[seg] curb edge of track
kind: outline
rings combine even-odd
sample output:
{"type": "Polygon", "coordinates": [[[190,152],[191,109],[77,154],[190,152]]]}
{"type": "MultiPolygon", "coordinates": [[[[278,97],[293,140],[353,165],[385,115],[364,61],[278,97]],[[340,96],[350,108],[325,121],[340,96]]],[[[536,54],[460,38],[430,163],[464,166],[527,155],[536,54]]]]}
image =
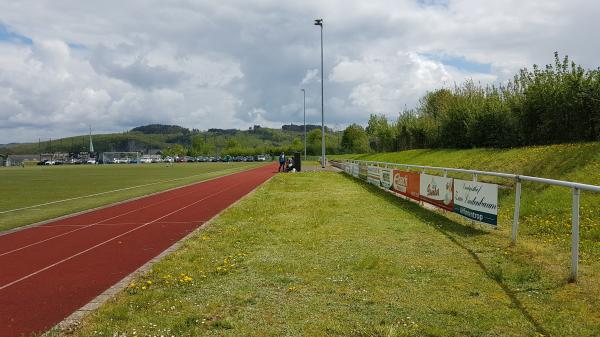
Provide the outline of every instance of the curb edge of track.
{"type": "Polygon", "coordinates": [[[80,308],[75,311],[41,336],[54,336],[53,333],[71,332],[77,330],[81,324],[81,321],[90,313],[97,309],[109,300],[113,298],[129,285],[134,278],[149,271],[153,265],[179,249],[184,243],[194,235],[211,225],[221,214],[255,193],[258,189],[268,183],[277,175],[275,174],[258,185],[246,194],[222,210],[205,222],[156,256],[145,263],[137,269],[122,279],[80,308]]]}
{"type": "Polygon", "coordinates": [[[129,202],[138,200],[146,197],[150,197],[162,193],[169,192],[174,190],[191,186],[200,183],[202,183],[239,173],[266,166],[266,164],[245,170],[237,171],[224,175],[214,177],[204,180],[202,180],[179,186],[174,187],[164,190],[158,191],[124,200],[114,202],[109,204],[101,205],[97,207],[63,215],[58,217],[45,220],[14,228],[4,231],[0,231],[0,237],[27,229],[43,225],[48,223],[65,219],[81,215],[88,213],[123,204],[129,202]]]}

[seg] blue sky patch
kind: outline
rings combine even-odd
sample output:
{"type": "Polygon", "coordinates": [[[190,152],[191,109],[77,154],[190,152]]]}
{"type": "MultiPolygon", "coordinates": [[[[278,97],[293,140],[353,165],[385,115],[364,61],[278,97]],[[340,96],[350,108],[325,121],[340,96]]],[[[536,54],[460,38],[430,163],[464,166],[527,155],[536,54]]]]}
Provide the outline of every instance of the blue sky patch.
{"type": "Polygon", "coordinates": [[[445,7],[447,8],[449,4],[449,0],[416,0],[417,4],[422,7],[445,7]]]}
{"type": "Polygon", "coordinates": [[[1,23],[0,24],[0,42],[5,41],[22,44],[32,44],[32,40],[28,37],[14,32],[10,30],[7,26],[1,23]]]}
{"type": "Polygon", "coordinates": [[[475,73],[481,73],[488,74],[492,73],[491,63],[480,63],[468,60],[463,56],[453,56],[441,54],[430,54],[426,53],[422,55],[429,59],[437,61],[449,66],[453,67],[466,72],[475,73]]]}

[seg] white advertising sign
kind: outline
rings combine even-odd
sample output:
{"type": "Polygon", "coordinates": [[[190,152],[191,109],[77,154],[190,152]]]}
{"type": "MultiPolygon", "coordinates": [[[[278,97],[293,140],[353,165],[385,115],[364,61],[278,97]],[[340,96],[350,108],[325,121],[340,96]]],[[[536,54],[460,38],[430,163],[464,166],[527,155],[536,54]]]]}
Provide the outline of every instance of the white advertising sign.
{"type": "Polygon", "coordinates": [[[380,168],[376,166],[368,166],[367,171],[367,181],[372,184],[379,186],[380,184],[380,168]]]}
{"type": "Polygon", "coordinates": [[[467,218],[496,226],[497,225],[498,203],[498,186],[493,184],[454,179],[454,212],[467,218]]]}
{"type": "Polygon", "coordinates": [[[422,200],[439,207],[450,211],[454,211],[453,198],[453,179],[451,178],[425,174],[420,174],[420,195],[422,200]]]}
{"type": "Polygon", "coordinates": [[[380,171],[380,182],[381,186],[387,189],[391,188],[393,184],[393,170],[388,168],[381,168],[380,171]]]}

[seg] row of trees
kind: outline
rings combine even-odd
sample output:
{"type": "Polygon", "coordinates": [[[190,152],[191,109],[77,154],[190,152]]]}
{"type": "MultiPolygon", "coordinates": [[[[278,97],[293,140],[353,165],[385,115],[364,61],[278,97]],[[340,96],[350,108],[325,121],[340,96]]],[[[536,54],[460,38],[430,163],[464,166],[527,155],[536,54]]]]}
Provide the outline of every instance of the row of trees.
{"type": "Polygon", "coordinates": [[[366,130],[358,125],[352,125],[345,129],[341,146],[347,152],[394,151],[416,148],[435,148],[508,147],[598,140],[600,133],[600,69],[588,70],[569,61],[568,56],[561,60],[555,52],[555,63],[542,68],[534,65],[532,70],[523,69],[508,84],[497,86],[482,86],[469,81],[453,88],[439,89],[428,93],[421,98],[416,108],[403,111],[396,121],[390,122],[382,115],[371,115],[366,130]]]}
{"type": "MultiPolygon", "coordinates": [[[[231,136],[226,139],[222,138],[214,138],[208,137],[204,134],[194,134],[189,137],[189,140],[186,145],[180,142],[169,146],[163,150],[163,155],[176,156],[184,156],[219,155],[223,156],[227,155],[236,156],[241,155],[246,156],[264,154],[277,154],[283,152],[288,153],[299,152],[304,153],[304,148],[303,133],[297,133],[296,137],[290,142],[282,142],[278,144],[272,144],[268,145],[263,143],[250,144],[243,134],[236,136],[231,136]]],[[[307,133],[307,155],[321,155],[321,129],[314,129],[307,133]]],[[[341,133],[332,131],[326,133],[326,151],[331,154],[342,153],[340,143],[341,133]]]]}

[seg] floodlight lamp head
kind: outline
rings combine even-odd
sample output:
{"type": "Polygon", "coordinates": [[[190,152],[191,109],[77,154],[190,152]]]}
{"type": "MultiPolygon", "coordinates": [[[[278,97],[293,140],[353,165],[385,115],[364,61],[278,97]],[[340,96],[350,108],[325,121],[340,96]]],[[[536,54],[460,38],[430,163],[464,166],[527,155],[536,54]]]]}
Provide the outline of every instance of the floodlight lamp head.
{"type": "Polygon", "coordinates": [[[314,25],[321,26],[323,25],[322,21],[324,20],[322,19],[315,19],[315,21],[314,25]]]}

